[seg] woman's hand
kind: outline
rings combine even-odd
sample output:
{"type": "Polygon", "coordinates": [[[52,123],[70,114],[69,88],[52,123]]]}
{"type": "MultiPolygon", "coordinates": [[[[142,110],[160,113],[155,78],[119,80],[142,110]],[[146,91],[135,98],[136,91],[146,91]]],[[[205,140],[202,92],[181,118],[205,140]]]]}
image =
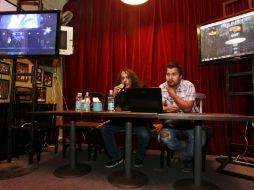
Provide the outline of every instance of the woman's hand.
{"type": "Polygon", "coordinates": [[[122,111],[122,108],[118,106],[115,108],[115,111],[120,112],[122,111]]]}
{"type": "Polygon", "coordinates": [[[114,97],[120,92],[124,89],[124,84],[120,84],[120,85],[114,87],[113,92],[114,97]]]}

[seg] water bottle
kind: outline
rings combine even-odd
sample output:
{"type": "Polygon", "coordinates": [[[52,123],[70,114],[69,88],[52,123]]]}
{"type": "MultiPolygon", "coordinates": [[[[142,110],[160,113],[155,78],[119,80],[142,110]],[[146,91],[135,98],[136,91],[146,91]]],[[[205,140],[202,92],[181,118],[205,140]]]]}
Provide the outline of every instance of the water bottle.
{"type": "Polygon", "coordinates": [[[75,110],[78,111],[82,111],[82,93],[78,92],[80,93],[77,93],[76,99],[75,110]]]}
{"type": "Polygon", "coordinates": [[[84,111],[90,111],[90,99],[89,92],[86,92],[84,99],[84,111]]]}
{"type": "Polygon", "coordinates": [[[109,91],[108,100],[108,111],[114,111],[114,103],[113,90],[111,90],[109,91]]]}

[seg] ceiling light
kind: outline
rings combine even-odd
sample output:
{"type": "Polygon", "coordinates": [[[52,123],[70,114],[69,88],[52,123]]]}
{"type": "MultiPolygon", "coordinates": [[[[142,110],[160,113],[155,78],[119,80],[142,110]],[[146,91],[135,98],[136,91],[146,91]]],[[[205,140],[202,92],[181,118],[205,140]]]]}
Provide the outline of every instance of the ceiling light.
{"type": "Polygon", "coordinates": [[[137,5],[142,4],[148,1],[149,0],[121,0],[122,2],[130,5],[137,5]]]}

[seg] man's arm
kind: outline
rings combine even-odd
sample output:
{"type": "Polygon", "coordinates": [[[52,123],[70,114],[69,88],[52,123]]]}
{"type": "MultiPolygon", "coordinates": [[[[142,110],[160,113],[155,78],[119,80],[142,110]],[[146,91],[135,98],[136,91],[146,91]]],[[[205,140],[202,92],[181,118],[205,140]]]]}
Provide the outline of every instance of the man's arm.
{"type": "Polygon", "coordinates": [[[184,100],[178,96],[177,97],[176,90],[175,88],[168,87],[167,90],[169,94],[169,96],[171,96],[174,100],[174,101],[179,108],[184,112],[191,112],[192,108],[194,104],[195,100],[184,100]]]}

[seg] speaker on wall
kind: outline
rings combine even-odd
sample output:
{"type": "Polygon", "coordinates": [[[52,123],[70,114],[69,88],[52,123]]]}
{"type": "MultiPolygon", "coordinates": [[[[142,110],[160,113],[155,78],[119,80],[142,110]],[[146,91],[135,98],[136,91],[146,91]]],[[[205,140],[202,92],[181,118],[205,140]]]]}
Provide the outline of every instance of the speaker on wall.
{"type": "Polygon", "coordinates": [[[73,54],[73,27],[67,26],[61,26],[60,35],[59,53],[61,55],[69,55],[73,54]]]}

